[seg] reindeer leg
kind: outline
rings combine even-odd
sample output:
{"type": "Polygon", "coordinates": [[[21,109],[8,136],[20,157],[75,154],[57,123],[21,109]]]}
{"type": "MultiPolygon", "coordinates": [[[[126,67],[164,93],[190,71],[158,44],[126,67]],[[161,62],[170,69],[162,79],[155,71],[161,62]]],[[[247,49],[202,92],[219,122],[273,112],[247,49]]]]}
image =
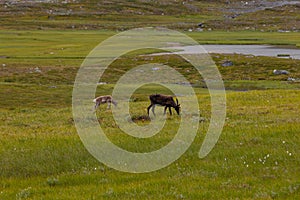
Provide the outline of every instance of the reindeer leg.
{"type": "Polygon", "coordinates": [[[167,105],[166,107],[165,105],[164,112],[164,116],[166,113],[167,105]]]}
{"type": "Polygon", "coordinates": [[[107,109],[110,109],[111,107],[111,102],[107,102],[107,109]]]}
{"type": "Polygon", "coordinates": [[[154,105],[152,103],[149,107],[148,105],[147,112],[147,113],[149,117],[149,112],[150,108],[154,105]]]}
{"type": "Polygon", "coordinates": [[[172,114],[171,107],[169,107],[169,110],[171,116],[172,114]]]}
{"type": "Polygon", "coordinates": [[[95,110],[99,107],[100,103],[101,102],[96,102],[95,106],[95,110]]]}
{"type": "Polygon", "coordinates": [[[117,106],[117,102],[113,100],[112,101],[113,104],[116,108],[117,106]]]}

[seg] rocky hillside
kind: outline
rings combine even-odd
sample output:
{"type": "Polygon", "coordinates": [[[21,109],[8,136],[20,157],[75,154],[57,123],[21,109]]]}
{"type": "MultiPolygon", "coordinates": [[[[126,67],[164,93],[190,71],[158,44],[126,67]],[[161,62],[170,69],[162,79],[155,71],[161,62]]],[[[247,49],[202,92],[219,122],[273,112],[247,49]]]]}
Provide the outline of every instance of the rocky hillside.
{"type": "Polygon", "coordinates": [[[104,0],[100,1],[96,0],[2,0],[0,3],[0,19],[1,29],[114,29],[121,30],[134,27],[147,26],[164,26],[175,29],[195,30],[199,31],[206,30],[240,30],[251,29],[268,31],[271,30],[296,31],[300,30],[300,1],[290,1],[254,0],[250,1],[228,0],[141,0],[129,0],[125,1],[117,0],[104,0]]]}

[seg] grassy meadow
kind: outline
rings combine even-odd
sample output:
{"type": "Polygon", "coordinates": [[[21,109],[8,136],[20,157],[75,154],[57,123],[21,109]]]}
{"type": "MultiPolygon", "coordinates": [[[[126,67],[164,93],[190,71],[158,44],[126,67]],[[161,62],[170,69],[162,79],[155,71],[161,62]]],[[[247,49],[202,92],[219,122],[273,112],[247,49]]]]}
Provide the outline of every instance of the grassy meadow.
{"type": "MultiPolygon", "coordinates": [[[[279,32],[274,30],[298,25],[295,21],[299,18],[298,6],[285,6],[266,10],[270,20],[265,22],[265,12],[261,11],[242,15],[233,20],[223,20],[224,13],[219,12],[226,4],[222,0],[219,5],[214,1],[191,1],[184,4],[180,1],[159,1],[160,6],[138,1],[108,1],[94,10],[97,2],[90,0],[90,4],[70,3],[55,7],[43,3],[39,6],[30,3],[22,9],[22,4],[0,4],[0,193],[0,200],[23,199],[62,199],[94,200],[99,199],[300,199],[300,81],[287,81],[288,77],[300,78],[300,60],[252,56],[235,54],[211,54],[223,78],[226,90],[226,119],[222,134],[213,150],[203,160],[197,156],[208,129],[211,115],[211,99],[205,83],[202,78],[188,62],[174,55],[154,56],[139,56],[137,52],[131,52],[115,60],[105,72],[99,81],[108,83],[97,87],[96,95],[111,94],[118,79],[126,72],[134,67],[151,62],[168,65],[179,71],[192,84],[198,99],[201,118],[194,142],[180,158],[170,165],[155,172],[135,174],[117,171],[102,164],[91,155],[84,146],[76,130],[72,113],[72,93],[77,71],[89,52],[102,41],[127,28],[146,26],[162,26],[180,30],[201,44],[259,44],[282,45],[298,49],[300,45],[300,32],[279,32]],[[195,30],[199,21],[205,21],[204,32],[188,31],[191,26],[195,30]],[[281,69],[289,71],[290,75],[273,75],[273,69],[281,69]],[[228,67],[220,66],[226,60],[232,60],[235,65],[228,67]],[[278,17],[283,13],[289,15],[290,22],[278,17]],[[51,14],[45,16],[45,9],[56,11],[51,14]],[[246,28],[257,22],[255,29],[246,28]],[[74,14],[64,14],[70,9],[74,14]],[[213,3],[216,7],[210,8],[213,3]]],[[[181,117],[176,115],[167,115],[166,123],[162,131],[150,138],[134,138],[122,132],[112,117],[112,111],[102,104],[95,114],[110,141],[122,148],[134,152],[150,152],[159,149],[172,141],[177,131],[181,117]]],[[[131,96],[130,111],[133,121],[142,127],[150,123],[146,117],[149,103],[148,96],[154,93],[170,93],[168,89],[152,85],[147,85],[140,88],[131,96]]],[[[163,115],[163,107],[156,107],[156,115],[163,115]]],[[[140,50],[145,54],[156,50],[140,50]]],[[[184,102],[186,97],[178,97],[180,102],[184,102]]]]}
{"type": "MultiPolygon", "coordinates": [[[[153,57],[154,61],[168,64],[176,68],[195,84],[195,89],[199,102],[202,120],[195,140],[186,153],[174,163],[167,167],[155,172],[140,174],[133,174],[116,171],[100,163],[88,153],[78,136],[73,122],[71,104],[73,83],[77,70],[87,53],[99,42],[115,32],[81,31],[77,32],[69,31],[1,31],[1,38],[5,41],[1,45],[1,98],[0,105],[1,113],[0,130],[1,134],[0,159],[0,199],[202,199],[206,198],[221,199],[225,198],[284,199],[295,199],[299,197],[300,183],[299,132],[300,128],[299,107],[300,96],[299,83],[288,83],[285,75],[273,76],[272,70],[280,66],[292,72],[295,77],[299,75],[299,61],[286,59],[258,57],[254,58],[238,55],[212,55],[223,77],[227,91],[227,117],[223,132],[213,151],[204,159],[198,159],[198,153],[209,124],[210,114],[210,97],[204,85],[196,84],[199,78],[188,70],[193,70],[187,63],[178,58],[159,56],[153,57]],[[230,59],[237,63],[235,67],[223,68],[219,66],[223,59],[230,59]],[[249,69],[259,71],[254,76],[249,69]]],[[[179,116],[168,116],[166,126],[158,135],[149,139],[135,139],[121,132],[111,116],[111,111],[106,109],[106,105],[102,105],[97,112],[99,121],[107,133],[108,138],[120,147],[135,152],[149,152],[160,148],[170,142],[176,133],[179,116]]],[[[111,80],[110,84],[98,86],[97,95],[111,93],[115,81],[127,70],[134,66],[148,62],[143,58],[138,58],[133,55],[124,56],[115,61],[103,76],[103,81],[111,80]]],[[[148,104],[148,95],[157,91],[164,92],[156,88],[143,87],[132,95],[131,114],[137,118],[145,115],[148,104]]],[[[239,33],[227,33],[227,40],[219,37],[221,33],[217,32],[211,36],[222,43],[236,43],[241,38],[253,38],[256,33],[240,32],[240,37],[230,37],[239,33]]],[[[294,34],[287,34],[283,43],[295,44],[294,34]]],[[[271,34],[265,40],[279,42],[277,34],[271,34]]],[[[156,114],[162,114],[163,110],[157,107],[156,114]]],[[[195,39],[205,37],[200,34],[194,35],[195,39]]],[[[140,126],[148,122],[136,120],[140,126]]]]}

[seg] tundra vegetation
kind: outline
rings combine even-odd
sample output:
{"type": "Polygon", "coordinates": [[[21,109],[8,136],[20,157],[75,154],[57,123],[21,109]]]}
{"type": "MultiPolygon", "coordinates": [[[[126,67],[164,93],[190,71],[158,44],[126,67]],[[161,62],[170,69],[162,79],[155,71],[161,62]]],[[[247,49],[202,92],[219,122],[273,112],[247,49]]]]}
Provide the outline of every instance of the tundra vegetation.
{"type": "MultiPolygon", "coordinates": [[[[151,26],[163,26],[182,31],[200,43],[211,44],[260,44],[283,45],[297,49],[300,43],[299,24],[299,5],[286,5],[243,13],[237,12],[246,7],[245,2],[231,0],[232,5],[228,5],[228,1],[137,1],[106,1],[101,4],[97,1],[75,1],[57,4],[53,3],[25,3],[21,1],[4,1],[0,3],[0,98],[0,199],[234,199],[300,199],[300,193],[300,89],[300,60],[233,54],[211,54],[224,80],[227,96],[227,115],[224,129],[216,146],[207,157],[199,160],[198,153],[210,122],[210,96],[202,78],[189,63],[174,55],[154,56],[140,56],[140,54],[150,54],[158,50],[152,49],[145,49],[123,55],[112,63],[99,81],[107,83],[98,86],[95,96],[111,94],[117,80],[127,71],[136,66],[150,62],[166,64],[176,69],[192,83],[198,99],[201,118],[196,138],[187,152],[171,165],[155,172],[139,174],[133,174],[116,171],[98,162],[84,147],[75,129],[72,113],[72,90],[77,71],[85,57],[97,44],[120,31],[134,27],[151,26]],[[287,70],[290,74],[274,75],[273,69],[287,70]],[[233,61],[233,66],[221,67],[225,60],[233,61]],[[199,22],[204,22],[204,31],[196,31],[199,22]],[[295,77],[295,81],[287,80],[295,77]]],[[[132,137],[122,132],[114,121],[111,110],[107,109],[105,104],[96,113],[99,122],[110,140],[121,148],[134,152],[149,152],[159,149],[169,143],[176,133],[180,122],[180,115],[167,115],[166,123],[163,129],[153,137],[140,139],[132,137]]],[[[141,87],[132,94],[130,101],[130,112],[134,122],[141,126],[147,125],[150,121],[145,117],[149,104],[149,95],[157,93],[173,95],[171,91],[161,86],[148,84],[141,87]]],[[[156,115],[163,115],[163,107],[156,107],[156,115]]],[[[185,97],[178,97],[180,103],[185,97]]]]}

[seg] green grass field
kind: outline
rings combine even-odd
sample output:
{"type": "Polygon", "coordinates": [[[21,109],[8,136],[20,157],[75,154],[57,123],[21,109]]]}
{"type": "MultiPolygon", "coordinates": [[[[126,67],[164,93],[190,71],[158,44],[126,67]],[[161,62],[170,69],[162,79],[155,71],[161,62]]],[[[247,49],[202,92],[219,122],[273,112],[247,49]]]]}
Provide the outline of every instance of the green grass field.
{"type": "MultiPolygon", "coordinates": [[[[150,26],[162,26],[180,30],[201,44],[260,44],[283,45],[298,49],[300,42],[299,32],[277,32],[278,29],[289,29],[297,24],[299,6],[286,6],[242,15],[233,20],[223,19],[223,15],[229,13],[215,12],[228,5],[222,0],[219,5],[214,1],[191,1],[184,4],[180,1],[173,2],[160,1],[158,6],[151,3],[144,4],[138,1],[108,1],[95,9],[96,1],[87,1],[91,4],[70,3],[52,7],[48,4],[21,6],[17,4],[1,4],[0,11],[0,157],[0,200],[19,199],[79,199],[268,199],[300,199],[300,193],[300,82],[287,81],[288,77],[300,78],[300,60],[248,56],[235,54],[231,55],[211,54],[223,78],[226,90],[226,119],[222,134],[213,150],[202,160],[197,156],[210,124],[211,110],[211,99],[203,79],[189,63],[176,56],[137,56],[141,53],[149,53],[157,51],[152,49],[144,49],[139,52],[132,52],[117,59],[111,64],[100,80],[109,84],[98,86],[96,95],[111,94],[117,80],[127,71],[137,66],[151,62],[160,63],[171,66],[185,76],[193,85],[199,104],[201,118],[194,142],[180,158],[170,165],[155,172],[135,174],[117,171],[102,164],[91,155],[84,146],[75,127],[72,111],[72,96],[73,86],[77,71],[89,52],[102,41],[119,32],[133,27],[150,26]],[[200,21],[206,22],[205,32],[186,31],[190,28],[195,29],[200,21]],[[289,70],[290,75],[275,75],[271,72],[275,69],[289,70]],[[221,67],[223,60],[231,60],[235,64],[231,67],[221,67]],[[50,8],[57,13],[50,17],[46,14],[50,8]],[[71,9],[74,14],[61,14],[71,9]],[[246,29],[254,24],[258,25],[253,29],[246,29]],[[278,17],[283,14],[287,15],[286,19],[278,17]],[[206,31],[210,26],[213,31],[206,31]],[[271,17],[265,19],[266,13],[271,17]]],[[[102,104],[96,114],[99,122],[110,140],[121,148],[134,152],[149,152],[159,149],[169,143],[175,137],[181,117],[176,115],[167,115],[165,127],[154,137],[143,139],[135,138],[123,133],[112,117],[112,111],[102,104]]],[[[158,86],[148,85],[138,89],[131,97],[130,106],[131,116],[138,125],[143,126],[149,123],[145,117],[149,103],[148,95],[155,93],[170,93],[170,91],[158,86]]],[[[162,115],[164,108],[156,107],[156,115],[162,115]]],[[[184,102],[186,97],[178,97],[180,102],[184,102]]]]}
{"type": "MultiPolygon", "coordinates": [[[[204,159],[198,159],[198,152],[208,126],[210,113],[209,108],[209,95],[204,91],[199,91],[200,110],[206,121],[201,123],[195,140],[187,152],[178,160],[169,166],[156,172],[141,174],[132,174],[118,171],[108,168],[97,161],[86,151],[77,134],[73,124],[70,103],[70,96],[72,87],[49,88],[35,85],[25,86],[26,90],[36,92],[42,95],[33,95],[27,92],[21,92],[24,87],[7,85],[1,85],[1,91],[10,89],[10,93],[6,93],[5,102],[1,102],[1,182],[1,199],[12,199],[16,198],[33,199],[98,199],[102,198],[125,199],[146,199],[159,198],[163,199],[236,198],[255,198],[259,199],[278,198],[285,198],[296,199],[299,195],[299,128],[299,103],[300,95],[299,90],[268,90],[241,92],[227,92],[227,115],[225,127],[220,139],[211,153],[204,159]],[[21,93],[23,98],[17,98],[21,93]]],[[[110,139],[119,146],[130,151],[147,152],[161,147],[171,140],[176,129],[176,116],[168,117],[167,132],[163,132],[151,140],[141,141],[119,134],[119,130],[109,116],[111,112],[101,105],[98,115],[110,139]]],[[[138,111],[132,110],[137,114],[144,115],[149,102],[142,100],[134,103],[138,111]]],[[[162,109],[157,109],[157,113],[162,113],[162,109]]]]}
{"type": "MultiPolygon", "coordinates": [[[[106,167],[90,155],[84,147],[75,129],[71,109],[72,86],[77,70],[87,53],[99,42],[110,36],[114,32],[105,32],[85,31],[79,32],[61,31],[33,31],[29,32],[11,31],[1,31],[1,37],[5,39],[1,46],[1,62],[6,65],[1,68],[0,100],[1,117],[0,130],[1,134],[0,165],[1,170],[0,195],[1,199],[132,199],[197,199],[208,198],[221,199],[225,198],[284,199],[296,199],[299,195],[299,168],[300,164],[299,151],[299,114],[300,108],[298,103],[300,99],[299,84],[291,84],[285,81],[286,76],[274,76],[270,74],[274,67],[281,66],[293,72],[294,76],[299,76],[299,61],[272,58],[249,58],[239,55],[212,55],[218,66],[221,60],[230,58],[239,64],[233,69],[219,68],[228,89],[227,94],[227,117],[223,133],[213,151],[204,159],[198,159],[198,153],[209,124],[210,114],[210,98],[205,88],[196,87],[201,114],[205,121],[200,123],[198,133],[192,145],[182,157],[171,165],[156,172],[141,174],[133,174],[122,172],[106,167]],[[256,78],[246,71],[251,67],[259,72],[256,78]],[[238,77],[242,73],[249,77],[238,77]],[[34,71],[37,66],[40,71],[34,71]]],[[[168,116],[168,122],[162,132],[152,139],[140,140],[122,134],[111,117],[110,110],[106,110],[106,106],[101,106],[97,115],[105,129],[110,140],[119,146],[130,151],[147,152],[160,148],[172,140],[176,132],[178,116],[168,116]]],[[[115,80],[134,65],[142,64],[146,60],[134,58],[134,54],[115,61],[103,78],[115,80]],[[116,68],[123,69],[119,73],[116,68]]],[[[136,117],[145,115],[148,104],[147,96],[158,89],[146,87],[139,90],[133,95],[132,114],[136,117]]],[[[156,62],[167,63],[177,68],[192,82],[199,78],[191,75],[180,68],[193,70],[188,64],[177,58],[155,57],[156,62]]],[[[214,37],[222,43],[239,41],[227,33],[227,39],[219,38],[220,33],[216,32],[214,37]]],[[[108,84],[98,88],[98,94],[106,94],[111,92],[114,85],[108,84]]],[[[255,37],[256,33],[240,32],[240,38],[255,37]]],[[[292,34],[285,38],[286,43],[297,41],[292,34]]],[[[280,41],[271,33],[266,37],[270,41],[280,41]]],[[[157,113],[162,115],[162,109],[157,108],[157,113]]],[[[203,36],[193,35],[196,39],[203,36]]],[[[141,126],[146,122],[138,121],[141,126]]]]}

